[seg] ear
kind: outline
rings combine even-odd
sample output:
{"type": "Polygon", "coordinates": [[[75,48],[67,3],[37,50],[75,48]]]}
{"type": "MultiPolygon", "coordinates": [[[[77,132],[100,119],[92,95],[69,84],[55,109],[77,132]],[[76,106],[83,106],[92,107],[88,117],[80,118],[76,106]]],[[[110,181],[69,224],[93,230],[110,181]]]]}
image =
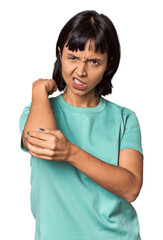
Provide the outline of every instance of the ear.
{"type": "Polygon", "coordinates": [[[61,50],[59,46],[58,49],[58,50],[60,58],[61,58],[61,50]]]}

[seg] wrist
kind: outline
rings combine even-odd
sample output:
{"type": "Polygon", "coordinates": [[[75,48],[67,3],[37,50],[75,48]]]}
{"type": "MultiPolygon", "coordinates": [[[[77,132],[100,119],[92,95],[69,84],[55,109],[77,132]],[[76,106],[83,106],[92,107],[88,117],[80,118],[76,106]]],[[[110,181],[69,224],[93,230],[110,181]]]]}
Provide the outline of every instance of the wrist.
{"type": "Polygon", "coordinates": [[[67,162],[68,162],[73,165],[73,163],[74,165],[77,158],[77,154],[79,150],[79,147],[71,143],[70,144],[69,153],[67,158],[67,162]]]}
{"type": "Polygon", "coordinates": [[[32,91],[32,101],[34,101],[38,99],[40,101],[42,99],[48,98],[48,94],[46,90],[46,87],[42,85],[43,86],[38,86],[33,88],[32,91]]]}

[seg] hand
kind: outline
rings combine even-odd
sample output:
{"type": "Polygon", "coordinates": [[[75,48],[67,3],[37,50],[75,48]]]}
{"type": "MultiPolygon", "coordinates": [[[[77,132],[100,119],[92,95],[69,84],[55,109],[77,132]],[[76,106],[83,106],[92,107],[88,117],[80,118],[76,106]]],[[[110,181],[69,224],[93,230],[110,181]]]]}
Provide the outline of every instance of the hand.
{"type": "Polygon", "coordinates": [[[68,161],[71,149],[71,145],[72,145],[60,130],[42,129],[43,130],[35,131],[28,131],[25,139],[27,139],[25,143],[28,148],[31,155],[35,157],[48,160],[61,161],[68,161]]]}
{"type": "Polygon", "coordinates": [[[39,78],[39,79],[33,82],[32,89],[33,94],[35,91],[36,90],[41,90],[39,89],[44,88],[48,94],[49,95],[53,94],[56,90],[57,92],[57,86],[56,82],[52,79],[45,79],[39,78]]]}

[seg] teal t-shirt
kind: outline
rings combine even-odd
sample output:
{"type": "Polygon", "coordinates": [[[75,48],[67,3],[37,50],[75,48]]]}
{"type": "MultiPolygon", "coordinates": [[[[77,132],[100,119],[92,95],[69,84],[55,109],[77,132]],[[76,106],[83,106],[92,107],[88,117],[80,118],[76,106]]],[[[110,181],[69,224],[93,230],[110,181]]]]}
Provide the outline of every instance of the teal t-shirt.
{"type": "MultiPolygon", "coordinates": [[[[136,240],[140,239],[138,218],[134,207],[128,201],[109,192],[100,186],[68,162],[58,162],[39,159],[31,156],[31,191],[30,195],[31,203],[31,210],[36,221],[35,234],[35,240],[136,240]]],[[[78,107],[68,104],[61,95],[50,98],[51,105],[56,121],[58,127],[69,141],[89,153],[103,161],[118,166],[118,155],[120,150],[126,148],[131,148],[143,153],[141,143],[141,133],[139,123],[136,115],[132,110],[118,105],[100,96],[100,103],[95,107],[78,107]]],[[[25,107],[21,115],[19,124],[21,136],[29,113],[31,105],[25,107]]],[[[21,148],[27,152],[23,146],[21,140],[21,148]]]]}

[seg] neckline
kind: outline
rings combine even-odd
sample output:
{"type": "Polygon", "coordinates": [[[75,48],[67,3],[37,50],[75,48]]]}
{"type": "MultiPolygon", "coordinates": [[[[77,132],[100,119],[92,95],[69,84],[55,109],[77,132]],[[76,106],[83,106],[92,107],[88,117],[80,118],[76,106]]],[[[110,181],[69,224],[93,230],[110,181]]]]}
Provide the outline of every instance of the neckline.
{"type": "Polygon", "coordinates": [[[102,111],[106,104],[105,101],[106,100],[102,97],[101,96],[98,104],[98,105],[94,107],[80,107],[74,106],[66,102],[63,97],[61,93],[57,98],[57,102],[64,107],[66,108],[64,109],[67,109],[71,111],[78,112],[94,113],[102,111]]]}

